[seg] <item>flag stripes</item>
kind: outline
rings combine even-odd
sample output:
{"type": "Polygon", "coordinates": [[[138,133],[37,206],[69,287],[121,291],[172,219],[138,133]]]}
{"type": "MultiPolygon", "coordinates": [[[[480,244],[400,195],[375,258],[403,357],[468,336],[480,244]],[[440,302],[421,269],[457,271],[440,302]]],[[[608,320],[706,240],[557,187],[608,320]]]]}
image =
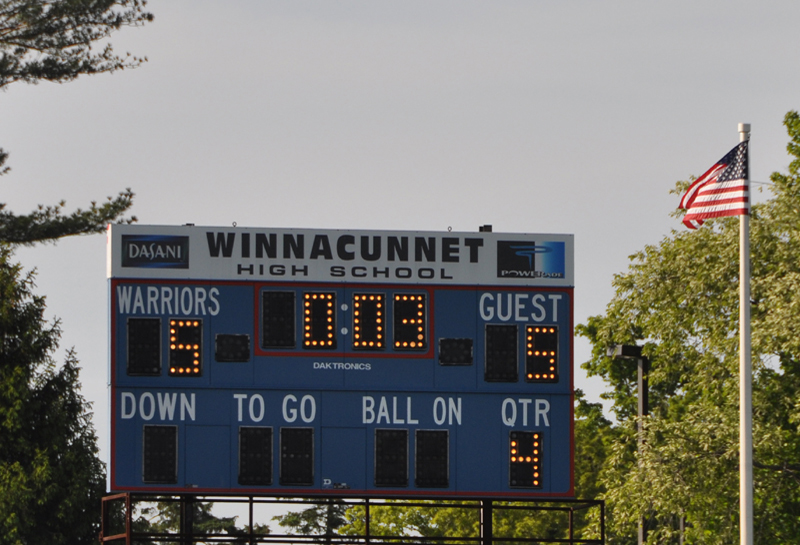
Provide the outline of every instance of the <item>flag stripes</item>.
{"type": "Polygon", "coordinates": [[[734,148],[699,178],[692,183],[681,200],[680,207],[686,210],[683,222],[688,228],[695,229],[703,224],[704,220],[718,217],[744,215],[749,214],[750,200],[748,177],[748,141],[744,141],[734,148]]]}

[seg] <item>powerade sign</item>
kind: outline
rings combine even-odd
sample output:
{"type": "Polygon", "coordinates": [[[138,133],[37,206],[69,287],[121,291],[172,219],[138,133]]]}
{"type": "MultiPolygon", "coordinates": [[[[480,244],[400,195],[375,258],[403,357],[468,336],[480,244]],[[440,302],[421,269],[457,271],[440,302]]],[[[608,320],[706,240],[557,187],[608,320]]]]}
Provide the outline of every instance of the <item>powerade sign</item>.
{"type": "Polygon", "coordinates": [[[566,273],[565,242],[542,242],[538,243],[530,241],[497,241],[497,278],[519,277],[524,278],[565,278],[566,273]]]}
{"type": "Polygon", "coordinates": [[[185,269],[189,268],[189,236],[143,235],[122,235],[121,253],[121,266],[129,268],[168,268],[185,269]]]}

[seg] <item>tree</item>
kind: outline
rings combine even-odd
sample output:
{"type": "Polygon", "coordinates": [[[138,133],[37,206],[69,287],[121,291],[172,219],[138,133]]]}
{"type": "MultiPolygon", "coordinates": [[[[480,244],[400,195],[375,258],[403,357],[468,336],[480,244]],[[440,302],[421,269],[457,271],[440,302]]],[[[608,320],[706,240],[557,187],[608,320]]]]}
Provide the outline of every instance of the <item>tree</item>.
{"type": "Polygon", "coordinates": [[[123,218],[123,213],[131,207],[134,194],[129,188],[114,198],[108,197],[107,201],[99,206],[94,201],[88,210],[79,209],[67,215],[63,214],[63,201],[56,206],[39,206],[38,210],[26,215],[16,215],[6,210],[4,203],[0,203],[0,243],[31,245],[35,243],[53,241],[66,236],[103,232],[109,222],[135,222],[137,217],[123,218]]]}
{"type": "MultiPolygon", "coordinates": [[[[44,319],[45,299],[32,293],[33,273],[23,274],[21,266],[12,262],[13,246],[55,240],[63,236],[101,232],[110,221],[133,221],[122,216],[132,203],[133,192],[126,190],[102,205],[92,203],[90,209],[64,214],[63,202],[56,206],[41,206],[29,215],[15,215],[0,204],[0,405],[0,544],[60,543],[94,543],[98,536],[100,499],[105,489],[104,464],[99,460],[89,404],[79,393],[78,362],[72,350],[58,367],[52,357],[61,334],[58,321],[48,325],[44,319]]],[[[137,26],[154,18],[144,11],[144,0],[0,0],[0,90],[17,81],[35,84],[40,81],[67,82],[79,76],[136,67],[146,59],[129,56],[117,57],[109,44],[97,53],[91,47],[124,26],[137,26]]],[[[8,154],[0,148],[0,175],[9,173],[8,154]]]]}
{"type": "Polygon", "coordinates": [[[349,508],[347,504],[339,500],[332,499],[324,503],[315,503],[310,507],[298,512],[290,512],[284,515],[273,517],[279,524],[290,532],[302,535],[316,535],[323,536],[318,541],[323,541],[327,538],[337,534],[338,529],[346,523],[345,515],[349,508]]]}
{"type": "MultiPolygon", "coordinates": [[[[695,232],[677,232],[631,256],[630,269],[614,278],[615,295],[602,316],[594,316],[576,330],[593,343],[593,358],[583,366],[591,375],[602,376],[613,389],[605,397],[613,401],[613,409],[621,422],[603,476],[608,504],[610,543],[632,543],[637,521],[642,517],[649,519],[650,543],[675,543],[681,517],[688,523],[684,538],[689,543],[722,544],[738,542],[738,218],[725,218],[711,222],[695,232]],[[605,355],[610,346],[638,342],[650,360],[650,416],[645,419],[645,442],[640,455],[637,451],[635,416],[635,368],[620,365],[605,355]]],[[[753,207],[751,225],[752,293],[755,520],[755,543],[795,543],[800,537],[800,360],[800,262],[800,118],[796,112],[789,112],[784,119],[790,138],[788,150],[793,159],[787,174],[772,174],[771,200],[753,207]]],[[[679,182],[674,193],[681,193],[689,183],[679,182]]]]}
{"type": "Polygon", "coordinates": [[[105,490],[104,468],[97,455],[96,438],[92,424],[90,406],[79,393],[78,364],[73,353],[68,353],[65,363],[57,368],[52,358],[60,333],[58,323],[47,324],[44,318],[45,299],[32,294],[33,274],[23,275],[21,265],[11,264],[11,249],[0,245],[0,377],[0,426],[3,430],[0,445],[0,544],[48,543],[53,544],[91,543],[97,540],[100,498],[105,490]]]}
{"type": "Polygon", "coordinates": [[[92,46],[123,27],[130,26],[139,26],[153,20],[153,15],[145,11],[146,0],[0,0],[0,90],[13,82],[37,83],[43,80],[60,83],[71,81],[81,75],[112,72],[138,66],[147,59],[133,56],[129,53],[122,58],[115,54],[111,44],[107,44],[98,52],[93,51],[92,46]]]}
{"type": "MultiPolygon", "coordinates": [[[[181,504],[176,501],[164,501],[153,504],[147,504],[138,509],[138,515],[133,519],[133,533],[174,534],[181,532],[181,504]]],[[[227,535],[235,537],[234,543],[248,543],[249,527],[240,528],[236,526],[236,516],[230,517],[216,517],[212,512],[213,502],[191,501],[188,505],[191,512],[193,535],[198,536],[204,535],[213,536],[227,535]]],[[[269,526],[255,523],[253,529],[253,533],[262,536],[270,533],[269,526]]],[[[174,539],[167,539],[163,543],[175,543],[174,539]]],[[[200,538],[192,543],[207,543],[200,538]]],[[[213,537],[208,543],[216,542],[213,537]]],[[[149,539],[142,543],[152,543],[149,539]]]]}
{"type": "MultiPolygon", "coordinates": [[[[0,90],[15,82],[37,83],[41,81],[64,83],[85,75],[116,71],[139,66],[147,59],[127,54],[123,57],[116,55],[110,43],[97,52],[92,47],[123,27],[139,26],[153,20],[153,15],[145,11],[146,0],[0,0],[0,90]]],[[[0,242],[27,244],[43,241],[53,241],[64,236],[86,233],[101,232],[109,222],[120,220],[124,212],[131,206],[133,194],[129,189],[99,206],[93,202],[88,210],[78,210],[71,214],[63,215],[63,202],[56,206],[41,206],[31,214],[18,216],[6,210],[6,204],[0,203],[0,242]]],[[[8,173],[8,154],[0,148],[0,175],[8,173]]]]}

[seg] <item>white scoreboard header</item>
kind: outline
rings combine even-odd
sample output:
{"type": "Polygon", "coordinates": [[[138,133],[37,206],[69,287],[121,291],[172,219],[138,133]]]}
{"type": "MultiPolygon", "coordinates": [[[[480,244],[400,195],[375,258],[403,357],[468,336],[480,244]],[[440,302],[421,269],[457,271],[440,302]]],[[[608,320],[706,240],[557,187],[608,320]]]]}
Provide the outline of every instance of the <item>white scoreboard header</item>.
{"type": "Polygon", "coordinates": [[[108,277],[131,278],[311,282],[381,283],[459,285],[515,285],[553,287],[574,287],[574,244],[573,235],[476,232],[373,231],[182,226],[110,225],[108,236],[108,277]]]}

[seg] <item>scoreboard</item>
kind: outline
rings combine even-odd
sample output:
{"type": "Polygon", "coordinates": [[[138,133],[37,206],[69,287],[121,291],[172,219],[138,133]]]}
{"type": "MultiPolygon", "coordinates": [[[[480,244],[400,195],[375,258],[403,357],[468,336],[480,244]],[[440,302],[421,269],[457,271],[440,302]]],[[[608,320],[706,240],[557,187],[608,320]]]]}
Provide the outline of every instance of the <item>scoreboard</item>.
{"type": "Polygon", "coordinates": [[[112,225],[108,233],[110,340],[111,490],[168,493],[220,493],[289,496],[548,498],[573,496],[573,239],[571,235],[494,233],[331,230],[180,226],[112,225]]]}

